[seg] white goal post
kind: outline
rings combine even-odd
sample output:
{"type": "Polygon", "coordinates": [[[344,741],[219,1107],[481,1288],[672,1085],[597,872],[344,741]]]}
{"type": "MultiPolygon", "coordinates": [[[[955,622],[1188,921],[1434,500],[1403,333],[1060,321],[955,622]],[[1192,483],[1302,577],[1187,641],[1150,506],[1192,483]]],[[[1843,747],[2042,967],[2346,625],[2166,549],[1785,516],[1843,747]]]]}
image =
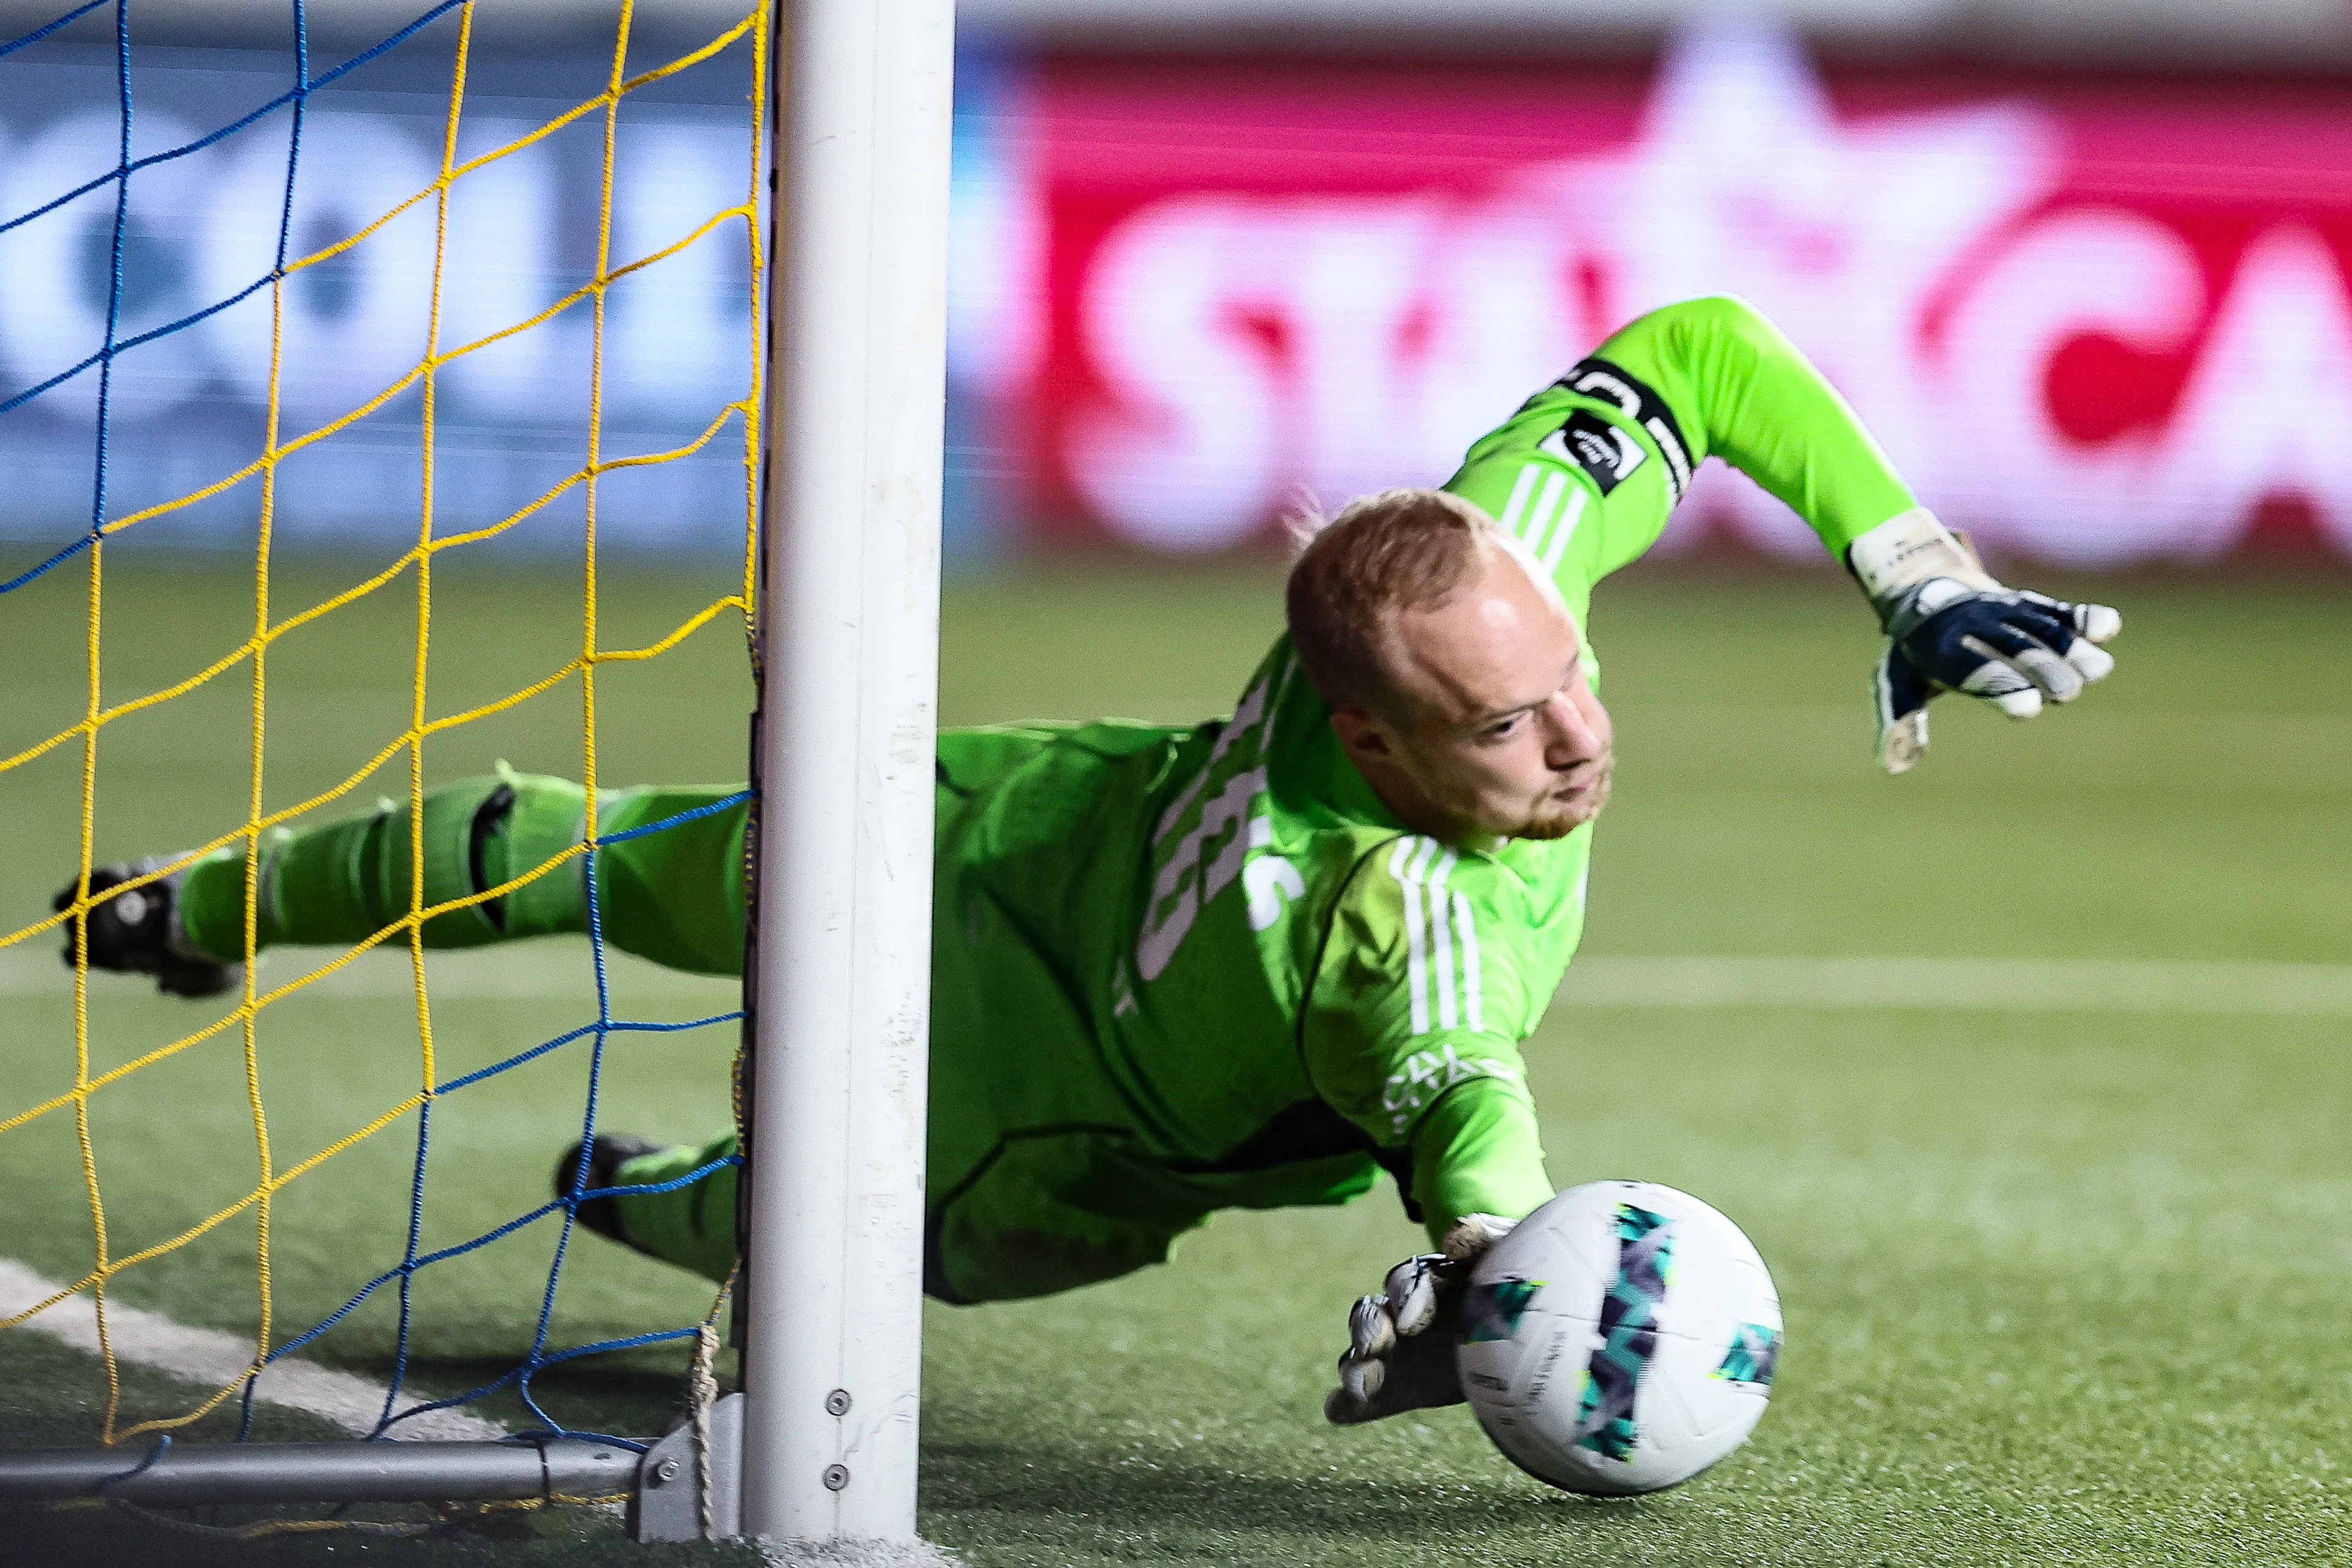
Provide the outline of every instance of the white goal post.
{"type": "Polygon", "coordinates": [[[743,1211],[742,1389],[649,1447],[578,1436],[513,1442],[242,1443],[0,1452],[0,1505],[104,1498],[152,1504],[436,1501],[630,1493],[634,1533],[651,1541],[738,1533],[779,1542],[888,1542],[879,1561],[940,1562],[916,1537],[950,162],[955,0],[772,0],[770,266],[757,637],[760,695],[751,763],[758,793],[751,932],[745,965],[749,1094],[743,1211]]]}
{"type": "Polygon", "coordinates": [[[761,712],[754,759],[761,793],[754,950],[747,965],[753,996],[741,1490],[743,1533],[774,1540],[914,1540],[919,1404],[953,0],[780,0],[775,38],[774,206],[761,576],[761,712]]]}

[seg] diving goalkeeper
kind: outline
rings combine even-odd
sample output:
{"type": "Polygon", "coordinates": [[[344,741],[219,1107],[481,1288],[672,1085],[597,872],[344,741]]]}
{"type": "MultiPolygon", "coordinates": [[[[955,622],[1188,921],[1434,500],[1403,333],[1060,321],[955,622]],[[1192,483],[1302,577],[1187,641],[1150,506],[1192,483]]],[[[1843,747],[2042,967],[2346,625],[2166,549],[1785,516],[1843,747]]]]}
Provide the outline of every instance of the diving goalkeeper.
{"type": "MultiPolygon", "coordinates": [[[[1652,546],[1706,457],[1721,457],[1798,511],[1861,584],[1887,636],[1874,681],[1882,765],[1904,772],[1925,748],[1930,695],[1958,689],[2023,718],[2106,674],[2116,612],[2007,590],[1916,500],[1847,405],[1787,340],[1744,303],[1718,297],[1668,307],[1632,323],[1476,444],[1443,490],[1393,489],[1351,503],[1306,543],[1286,583],[1286,626],[1225,720],[1177,729],[1112,721],[944,731],[938,742],[926,1290],[958,1303],[1045,1295],[1163,1260],[1173,1239],[1219,1209],[1344,1204],[1388,1174],[1440,1250],[1405,1262],[1356,1307],[1328,1415],[1344,1423],[1461,1398],[1442,1334],[1463,1264],[1553,1194],[1519,1052],[1561,983],[1580,933],[1591,825],[1610,794],[1612,735],[1583,627],[1592,585],[1652,546]]],[[[743,957],[745,807],[740,805],[596,850],[600,929],[617,946],[681,970],[734,975],[743,957]]],[[[267,837],[257,874],[257,945],[358,942],[411,909],[409,810],[388,805],[373,816],[267,837]]],[[[735,1247],[733,1169],[668,1194],[610,1194],[672,1180],[732,1152],[731,1133],[702,1147],[660,1147],[607,1131],[587,1152],[588,1188],[573,1191],[576,1150],[557,1175],[583,1223],[654,1257],[723,1278],[735,1247]]],[[[423,801],[424,906],[476,896],[559,856],[591,829],[578,784],[506,772],[432,791],[423,801]]],[[[194,994],[226,988],[245,944],[243,848],[97,902],[89,919],[89,960],[194,994]]],[[[426,944],[454,947],[588,929],[583,858],[424,925],[426,944]]],[[[600,791],[593,831],[607,838],[726,797],[734,786],[600,791]]],[[[157,863],[94,873],[93,897],[157,863]]]]}

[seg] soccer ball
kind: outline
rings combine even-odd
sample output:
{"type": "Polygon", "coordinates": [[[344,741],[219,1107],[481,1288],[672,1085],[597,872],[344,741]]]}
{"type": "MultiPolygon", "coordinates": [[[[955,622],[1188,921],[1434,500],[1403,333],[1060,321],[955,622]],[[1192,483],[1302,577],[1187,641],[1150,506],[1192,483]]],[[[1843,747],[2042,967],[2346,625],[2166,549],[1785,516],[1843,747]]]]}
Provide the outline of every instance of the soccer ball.
{"type": "Polygon", "coordinates": [[[1561,1192],[1489,1249],[1475,1267],[1463,1302],[1457,1363],[1462,1386],[1483,1428],[1511,1461],[1548,1484],[1589,1495],[1626,1495],[1654,1491],[1685,1481],[1738,1447],[1764,1413],[1782,1338],[1782,1317],[1770,1277],[1755,1247],[1729,1219],[1696,1198],[1658,1184],[1609,1180],[1561,1192]]]}

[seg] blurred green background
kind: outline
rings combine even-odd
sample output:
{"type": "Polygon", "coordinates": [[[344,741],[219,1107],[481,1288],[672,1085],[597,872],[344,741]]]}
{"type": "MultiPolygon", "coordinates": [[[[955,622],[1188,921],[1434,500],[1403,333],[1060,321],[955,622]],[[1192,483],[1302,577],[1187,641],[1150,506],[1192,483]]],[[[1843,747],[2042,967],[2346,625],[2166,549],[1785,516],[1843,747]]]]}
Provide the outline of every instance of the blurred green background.
{"type": "MultiPolygon", "coordinates": [[[[1049,1301],[929,1310],[923,1529],[978,1563],[2319,1563],[2352,1552],[2352,1367],[2341,1326],[2352,1255],[2344,1016],[2033,1008],[1701,1008],[1580,1002],[1575,969],[1528,1056],[1556,1181],[1647,1176],[1709,1197],[1754,1236],[1782,1288],[1790,1339],[1773,1407],[1750,1446],[1700,1482],[1640,1503],[1599,1505],[1549,1493],[1503,1463],[1460,1409],[1336,1433],[1317,1414],[1349,1300],[1418,1242],[1386,1186],[1349,1210],[1221,1216],[1164,1268],[1049,1301]]],[[[2352,694],[2333,679],[2346,621],[2340,581],[2154,579],[2085,584],[2126,609],[2117,674],[2078,706],[2020,726],[1944,701],[1927,763],[1900,781],[1870,766],[1864,679],[1876,640],[1865,611],[1839,579],[1726,567],[1604,584],[1592,616],[1621,747],[1617,792],[1601,830],[1586,955],[2339,961],[2348,945],[2352,694]]],[[[943,605],[941,717],[949,724],[1040,716],[1191,720],[1224,712],[1280,621],[1272,566],[1136,571],[1102,563],[953,580],[943,605]]],[[[91,1142],[116,1257],[173,1235],[249,1188],[257,1165],[234,1030],[93,1096],[91,1142]]],[[[405,724],[417,615],[413,575],[272,647],[264,799],[273,809],[339,783],[405,724]]],[[[404,960],[388,954],[263,1014],[257,1059],[280,1168],[362,1124],[415,1088],[420,1058],[404,960]]],[[[96,759],[98,858],[175,848],[226,830],[245,815],[251,693],[247,667],[103,731],[96,759]]],[[[579,1130],[586,1042],[444,1100],[426,1184],[425,1246],[470,1237],[543,1200],[555,1152],[579,1130]]],[[[739,777],[749,689],[739,618],[726,615],[662,658],[598,674],[599,775],[611,784],[739,777]]],[[[392,1126],[288,1187],[271,1219],[276,1335],[309,1326],[401,1253],[414,1120],[392,1126]]],[[[551,673],[582,646],[576,574],[437,571],[429,711],[461,711],[551,673]]],[[[110,702],[183,679],[246,636],[255,613],[246,568],[120,553],[106,569],[103,690],[110,702]]],[[[452,1393],[513,1363],[537,1313],[554,1230],[545,1222],[419,1277],[413,1375],[421,1393],[452,1393]]],[[[436,956],[432,1023],[442,1076],[501,1058],[593,1016],[584,942],[436,956]]],[[[87,578],[75,563],[12,595],[0,628],[0,755],[78,721],[87,578]]],[[[63,1281],[89,1268],[93,1235],[69,1111],[0,1134],[1,1255],[63,1281]]],[[[724,1124],[731,1025],[614,1039],[606,1056],[604,1124],[686,1140],[724,1124]]],[[[35,921],[74,869],[82,757],[74,742],[0,776],[0,932],[35,921]]],[[[0,1120],[72,1083],[70,984],[47,935],[0,951],[0,1120]]],[[[572,1342],[693,1322],[710,1304],[704,1284],[587,1237],[566,1264],[553,1335],[572,1342]]],[[[96,1361],[16,1330],[0,1334],[0,1447],[94,1441],[104,1385],[96,1361]]],[[[119,1300],[247,1334],[257,1308],[250,1215],[121,1277],[119,1300]]],[[[647,1434],[677,1407],[686,1352],[673,1343],[572,1364],[541,1379],[548,1407],[572,1426],[647,1434]]],[[[427,743],[431,782],[488,766],[579,771],[579,681],[427,743]]],[[[650,643],[730,585],[716,570],[606,577],[597,635],[605,647],[650,643]]],[[[184,1035],[219,1013],[101,975],[89,993],[97,1070],[184,1035]]],[[[617,1013],[688,1018],[732,1007],[730,986],[616,965],[617,1013]]],[[[385,1376],[396,1320],[379,1299],[311,1348],[320,1362],[385,1376]]],[[[280,619],[365,575],[361,563],[281,568],[272,606],[280,619]]],[[[609,1524],[479,1548],[493,1554],[614,1552],[609,1524]]],[[[133,1373],[125,1419],[183,1412],[205,1392],[133,1373]]],[[[404,756],[348,799],[405,792],[404,756]]],[[[373,1546],[437,1561],[452,1542],[373,1546]]],[[[311,1562],[319,1541],[269,1548],[311,1562]]]]}

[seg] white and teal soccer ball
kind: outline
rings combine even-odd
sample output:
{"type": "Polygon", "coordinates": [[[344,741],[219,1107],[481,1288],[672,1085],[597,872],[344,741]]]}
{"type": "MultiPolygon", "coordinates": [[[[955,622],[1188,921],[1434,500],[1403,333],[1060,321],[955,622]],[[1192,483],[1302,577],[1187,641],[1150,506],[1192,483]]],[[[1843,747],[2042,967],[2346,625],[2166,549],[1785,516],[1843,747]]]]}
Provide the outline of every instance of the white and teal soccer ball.
{"type": "Polygon", "coordinates": [[[1540,1480],[1580,1494],[1625,1495],[1655,1491],[1687,1480],[1735,1450],[1752,1431],[1766,1408],[1783,1335],[1775,1286],[1757,1249],[1730,1220],[1697,1198],[1656,1184],[1610,1180],[1560,1193],[1488,1250],[1475,1268],[1464,1303],[1457,1362],[1463,1388],[1483,1428],[1510,1459],[1540,1480]]]}

